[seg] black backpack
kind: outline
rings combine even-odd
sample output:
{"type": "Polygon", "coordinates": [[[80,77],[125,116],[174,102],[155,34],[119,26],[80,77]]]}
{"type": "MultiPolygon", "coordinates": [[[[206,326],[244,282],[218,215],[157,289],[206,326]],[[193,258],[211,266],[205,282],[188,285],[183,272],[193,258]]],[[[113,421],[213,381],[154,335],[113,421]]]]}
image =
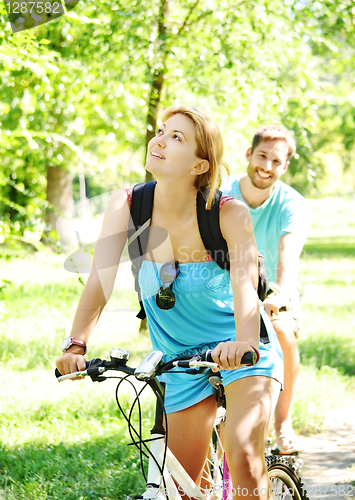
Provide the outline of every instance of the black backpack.
{"type": "MultiPolygon", "coordinates": [[[[131,200],[130,217],[128,236],[128,251],[130,259],[132,263],[132,272],[135,279],[135,288],[138,294],[141,309],[137,315],[140,320],[146,317],[140,293],[140,289],[138,281],[138,275],[145,253],[148,241],[153,205],[156,181],[150,181],[150,182],[138,184],[133,187],[131,200]]],[[[227,243],[222,235],[219,222],[219,206],[222,195],[221,191],[217,190],[210,210],[205,209],[206,205],[207,193],[197,192],[197,216],[200,234],[202,240],[206,249],[214,261],[223,269],[229,270],[230,266],[227,243]]],[[[262,255],[258,253],[258,267],[259,273],[258,288],[257,292],[261,301],[265,300],[267,292],[267,279],[262,255]]],[[[260,323],[261,327],[260,338],[263,343],[268,343],[269,341],[266,329],[262,317],[260,323]]],[[[164,235],[162,232],[162,241],[164,241],[164,235]]]]}

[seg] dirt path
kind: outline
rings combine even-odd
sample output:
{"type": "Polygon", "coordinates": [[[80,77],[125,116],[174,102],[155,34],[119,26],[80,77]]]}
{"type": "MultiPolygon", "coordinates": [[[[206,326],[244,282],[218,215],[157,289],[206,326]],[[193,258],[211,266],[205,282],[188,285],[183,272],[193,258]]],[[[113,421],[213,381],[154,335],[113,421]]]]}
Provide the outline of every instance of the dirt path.
{"type": "Polygon", "coordinates": [[[309,436],[300,436],[300,444],[304,450],[300,455],[304,462],[301,473],[310,500],[329,498],[335,500],[343,500],[347,498],[355,498],[355,400],[331,412],[324,423],[324,431],[320,434],[309,436]]]}

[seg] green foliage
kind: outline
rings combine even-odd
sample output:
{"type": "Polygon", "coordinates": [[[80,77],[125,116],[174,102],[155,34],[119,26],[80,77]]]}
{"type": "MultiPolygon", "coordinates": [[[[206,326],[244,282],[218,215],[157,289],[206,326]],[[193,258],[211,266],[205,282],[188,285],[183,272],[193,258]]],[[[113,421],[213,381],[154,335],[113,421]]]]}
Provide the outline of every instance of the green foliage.
{"type": "MultiPolygon", "coordinates": [[[[19,234],[23,234],[25,227],[31,228],[37,225],[38,219],[42,219],[42,215],[45,208],[45,185],[42,166],[43,160],[38,154],[39,146],[32,136],[29,124],[33,118],[31,114],[36,100],[36,94],[31,92],[30,82],[33,81],[32,88],[39,84],[45,92],[49,82],[47,74],[51,75],[55,68],[55,53],[48,48],[44,40],[38,39],[33,32],[27,32],[19,36],[12,36],[1,29],[0,34],[1,59],[0,64],[1,83],[0,88],[0,154],[1,164],[0,173],[1,231],[3,236],[13,232],[19,234]],[[38,61],[42,56],[44,61],[38,61]]],[[[0,4],[0,16],[1,24],[5,26],[5,5],[0,4]]]]}
{"type": "Polygon", "coordinates": [[[354,14],[352,0],[333,0],[320,3],[291,1],[284,3],[273,0],[255,0],[243,2],[209,0],[153,1],[119,0],[98,4],[90,0],[79,4],[65,16],[32,30],[11,34],[6,21],[4,4],[0,4],[0,18],[4,27],[0,31],[1,60],[0,65],[0,215],[2,235],[22,235],[27,230],[42,233],[48,204],[46,200],[46,172],[50,166],[68,170],[74,178],[80,171],[95,179],[99,191],[113,189],[142,179],[146,131],[152,134],[158,108],[178,101],[198,104],[213,111],[227,138],[228,159],[233,170],[244,168],[244,148],[249,145],[254,129],[262,123],[274,121],[282,122],[294,132],[298,145],[297,157],[292,161],[287,181],[302,192],[321,188],[320,181],[327,171],[323,157],[330,148],[329,130],[347,171],[355,160],[352,153],[354,104],[352,85],[354,77],[354,14]]]}

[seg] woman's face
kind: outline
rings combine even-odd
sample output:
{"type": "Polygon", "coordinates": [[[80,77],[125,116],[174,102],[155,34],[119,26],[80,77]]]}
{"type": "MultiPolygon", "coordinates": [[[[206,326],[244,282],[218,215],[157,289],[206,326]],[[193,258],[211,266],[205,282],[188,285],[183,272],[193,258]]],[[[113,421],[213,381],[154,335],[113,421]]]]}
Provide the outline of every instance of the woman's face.
{"type": "Polygon", "coordinates": [[[176,114],[169,118],[159,129],[155,137],[149,142],[147,154],[146,169],[155,175],[160,175],[165,173],[177,177],[182,177],[189,173],[193,174],[192,169],[202,161],[196,155],[197,145],[195,137],[195,126],[192,120],[183,114],[176,114]]]}

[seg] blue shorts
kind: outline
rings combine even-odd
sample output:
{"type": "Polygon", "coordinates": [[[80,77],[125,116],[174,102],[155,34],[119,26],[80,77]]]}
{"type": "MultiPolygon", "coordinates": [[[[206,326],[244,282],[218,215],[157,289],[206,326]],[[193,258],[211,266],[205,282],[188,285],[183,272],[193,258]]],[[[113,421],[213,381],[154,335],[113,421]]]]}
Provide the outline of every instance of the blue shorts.
{"type": "MultiPolygon", "coordinates": [[[[181,368],[176,368],[158,378],[166,383],[165,394],[165,408],[167,413],[173,413],[190,407],[196,404],[215,393],[215,390],[209,382],[207,372],[196,375],[183,373],[181,368]]],[[[272,378],[283,384],[283,358],[281,348],[270,320],[262,307],[260,310],[267,328],[270,342],[266,344],[260,342],[259,347],[260,359],[256,365],[252,366],[247,366],[233,370],[220,370],[224,387],[235,381],[243,378],[255,376],[263,376],[272,378]]],[[[179,354],[186,354],[195,352],[199,352],[203,349],[212,349],[220,342],[216,342],[212,344],[206,344],[198,346],[194,349],[179,354]]],[[[172,359],[173,355],[168,357],[172,359]]],[[[163,360],[167,360],[165,356],[163,360]]]]}

